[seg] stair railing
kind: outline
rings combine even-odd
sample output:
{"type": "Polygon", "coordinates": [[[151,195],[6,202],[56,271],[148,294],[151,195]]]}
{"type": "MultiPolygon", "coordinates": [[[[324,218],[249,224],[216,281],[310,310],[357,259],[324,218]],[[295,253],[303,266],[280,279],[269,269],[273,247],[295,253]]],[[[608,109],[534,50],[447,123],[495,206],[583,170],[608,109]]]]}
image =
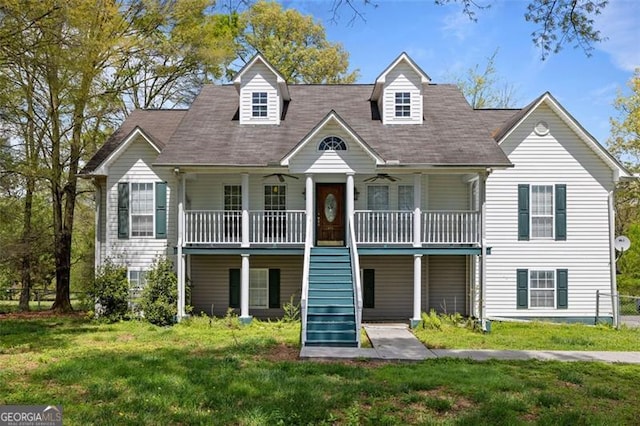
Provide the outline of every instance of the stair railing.
{"type": "Polygon", "coordinates": [[[350,256],[352,272],[352,279],[354,288],[356,320],[356,335],[357,347],[361,347],[361,334],[362,312],[363,305],[362,300],[362,291],[360,275],[359,257],[358,254],[354,226],[354,219],[351,215],[348,220],[348,245],[350,252],[350,256]]]}
{"type": "Polygon", "coordinates": [[[306,221],[305,244],[304,252],[302,290],[301,297],[301,342],[302,346],[306,346],[307,334],[307,322],[308,300],[310,265],[310,259],[313,234],[312,235],[313,228],[312,217],[307,214],[306,221]]]}

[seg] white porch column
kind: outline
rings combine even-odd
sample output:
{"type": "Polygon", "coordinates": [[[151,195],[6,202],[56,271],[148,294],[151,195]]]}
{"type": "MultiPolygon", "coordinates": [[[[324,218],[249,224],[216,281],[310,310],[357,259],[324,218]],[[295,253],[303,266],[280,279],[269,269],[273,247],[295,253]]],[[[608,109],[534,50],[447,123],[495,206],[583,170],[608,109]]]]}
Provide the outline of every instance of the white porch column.
{"type": "Polygon", "coordinates": [[[421,275],[422,264],[421,260],[422,258],[422,254],[414,254],[414,274],[413,315],[410,321],[412,328],[416,326],[420,322],[421,318],[421,291],[422,273],[421,275]]]}
{"type": "Polygon", "coordinates": [[[242,238],[241,247],[250,247],[249,217],[249,174],[244,172],[241,176],[242,206],[242,215],[241,224],[242,238]]]}
{"type": "Polygon", "coordinates": [[[183,251],[184,239],[184,213],[185,185],[184,174],[178,172],[178,183],[177,187],[178,191],[178,201],[177,240],[177,253],[176,260],[178,296],[177,299],[177,320],[179,321],[185,316],[185,268],[183,251]]]}
{"type": "Polygon", "coordinates": [[[354,173],[347,173],[346,196],[346,209],[347,219],[352,218],[354,213],[354,173]]]}
{"type": "Polygon", "coordinates": [[[413,239],[414,239],[413,246],[416,247],[421,247],[422,243],[421,230],[421,210],[422,200],[421,202],[422,194],[422,174],[417,172],[414,176],[414,205],[413,228],[414,232],[413,239]]]}
{"type": "Polygon", "coordinates": [[[479,300],[479,309],[478,309],[482,330],[486,331],[486,260],[487,255],[486,238],[486,187],[487,173],[482,171],[479,176],[479,181],[478,188],[479,192],[480,214],[480,235],[481,255],[479,285],[480,289],[479,300]]]}
{"type": "Polygon", "coordinates": [[[314,187],[313,174],[307,174],[305,181],[305,192],[306,214],[306,226],[312,226],[311,235],[311,245],[313,245],[313,241],[315,241],[313,229],[314,220],[314,197],[315,199],[314,187]]]}
{"type": "Polygon", "coordinates": [[[249,323],[251,321],[251,317],[249,314],[249,283],[250,269],[249,254],[242,254],[241,257],[242,261],[241,266],[241,292],[240,296],[241,314],[239,318],[241,322],[245,323],[249,323]]]}

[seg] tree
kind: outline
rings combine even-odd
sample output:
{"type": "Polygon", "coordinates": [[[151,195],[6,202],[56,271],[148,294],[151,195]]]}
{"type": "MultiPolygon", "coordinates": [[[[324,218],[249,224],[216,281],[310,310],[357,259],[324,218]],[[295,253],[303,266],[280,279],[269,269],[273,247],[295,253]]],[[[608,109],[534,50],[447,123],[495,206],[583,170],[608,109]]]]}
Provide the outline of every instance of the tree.
{"type": "Polygon", "coordinates": [[[515,90],[511,84],[501,82],[495,67],[495,59],[499,50],[496,50],[491,56],[487,58],[487,62],[483,71],[479,71],[479,65],[468,69],[465,75],[461,77],[455,78],[458,86],[465,96],[472,107],[477,109],[486,108],[510,108],[514,106],[515,100],[515,90]]]}
{"type": "Polygon", "coordinates": [[[284,77],[289,83],[353,83],[357,77],[357,71],[349,72],[348,54],[339,43],[332,43],[327,40],[324,27],[309,16],[305,16],[292,9],[283,10],[281,5],[275,2],[259,1],[240,15],[240,27],[244,29],[238,40],[237,54],[245,64],[258,50],[284,77]]]}
{"type": "MultiPolygon", "coordinates": [[[[571,44],[582,49],[586,55],[590,56],[594,44],[605,40],[600,32],[594,28],[594,17],[600,14],[607,4],[609,0],[530,0],[526,7],[524,17],[527,22],[531,22],[539,26],[531,35],[533,43],[541,49],[541,59],[545,60],[551,53],[558,53],[566,44],[571,44]]],[[[374,0],[333,0],[334,20],[340,8],[345,7],[351,10],[353,15],[352,20],[359,17],[364,19],[360,9],[369,5],[377,6],[374,0]]],[[[456,3],[461,5],[464,13],[473,21],[477,20],[477,11],[491,7],[491,3],[484,5],[479,3],[475,0],[434,0],[435,5],[442,5],[456,3]]]]}
{"type": "MultiPolygon", "coordinates": [[[[620,91],[613,104],[619,113],[618,117],[610,118],[611,128],[611,136],[608,142],[609,149],[628,169],[634,172],[640,172],[640,68],[637,68],[628,85],[631,92],[627,97],[620,91]]],[[[619,183],[616,193],[616,235],[625,234],[631,224],[640,224],[640,182],[635,181],[619,183]]],[[[639,240],[633,244],[640,244],[639,240]]]]}

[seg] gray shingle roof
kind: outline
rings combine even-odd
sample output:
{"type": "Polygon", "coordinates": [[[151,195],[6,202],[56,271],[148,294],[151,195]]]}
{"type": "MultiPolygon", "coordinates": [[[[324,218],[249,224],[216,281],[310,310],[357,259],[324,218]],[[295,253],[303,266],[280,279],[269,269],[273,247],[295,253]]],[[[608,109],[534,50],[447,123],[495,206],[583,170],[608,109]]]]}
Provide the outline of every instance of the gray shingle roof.
{"type": "Polygon", "coordinates": [[[114,151],[120,146],[134,130],[138,127],[144,131],[160,149],[164,149],[180,122],[187,112],[186,110],[170,110],[134,110],[116,131],[109,138],[84,167],[79,174],[90,174],[114,151]]]}
{"type": "Polygon", "coordinates": [[[468,104],[455,85],[430,85],[425,87],[424,100],[424,122],[420,125],[382,125],[377,108],[369,99],[373,85],[289,85],[291,97],[284,120],[278,125],[241,125],[237,119],[238,93],[233,86],[205,85],[155,163],[161,165],[247,165],[264,166],[278,162],[319,122],[332,110],[336,111],[363,140],[385,160],[399,160],[400,164],[414,164],[444,166],[487,166],[510,165],[509,161],[490,134],[486,123],[468,104]]]}

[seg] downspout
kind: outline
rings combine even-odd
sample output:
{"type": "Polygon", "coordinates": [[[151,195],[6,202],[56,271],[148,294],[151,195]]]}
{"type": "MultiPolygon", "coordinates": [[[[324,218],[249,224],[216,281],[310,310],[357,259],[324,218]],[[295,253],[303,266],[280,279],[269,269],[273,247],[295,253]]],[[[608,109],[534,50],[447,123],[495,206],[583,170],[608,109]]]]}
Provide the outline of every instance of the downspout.
{"type": "Polygon", "coordinates": [[[615,248],[614,244],[615,234],[615,209],[614,211],[615,199],[614,190],[610,190],[608,195],[609,225],[609,238],[610,270],[611,292],[611,299],[613,320],[613,326],[617,328],[619,326],[618,321],[618,307],[616,267],[615,248]]]}
{"type": "Polygon", "coordinates": [[[491,170],[488,170],[480,175],[479,183],[481,210],[480,230],[481,252],[480,291],[480,298],[479,302],[480,306],[479,313],[481,326],[483,331],[487,331],[486,314],[486,258],[487,254],[486,243],[486,183],[488,174],[491,170]]]}
{"type": "Polygon", "coordinates": [[[94,225],[95,229],[94,244],[94,274],[96,274],[101,264],[101,232],[102,232],[100,224],[101,224],[101,205],[102,191],[101,187],[96,178],[92,178],[92,182],[95,188],[95,221],[94,225]]]}

